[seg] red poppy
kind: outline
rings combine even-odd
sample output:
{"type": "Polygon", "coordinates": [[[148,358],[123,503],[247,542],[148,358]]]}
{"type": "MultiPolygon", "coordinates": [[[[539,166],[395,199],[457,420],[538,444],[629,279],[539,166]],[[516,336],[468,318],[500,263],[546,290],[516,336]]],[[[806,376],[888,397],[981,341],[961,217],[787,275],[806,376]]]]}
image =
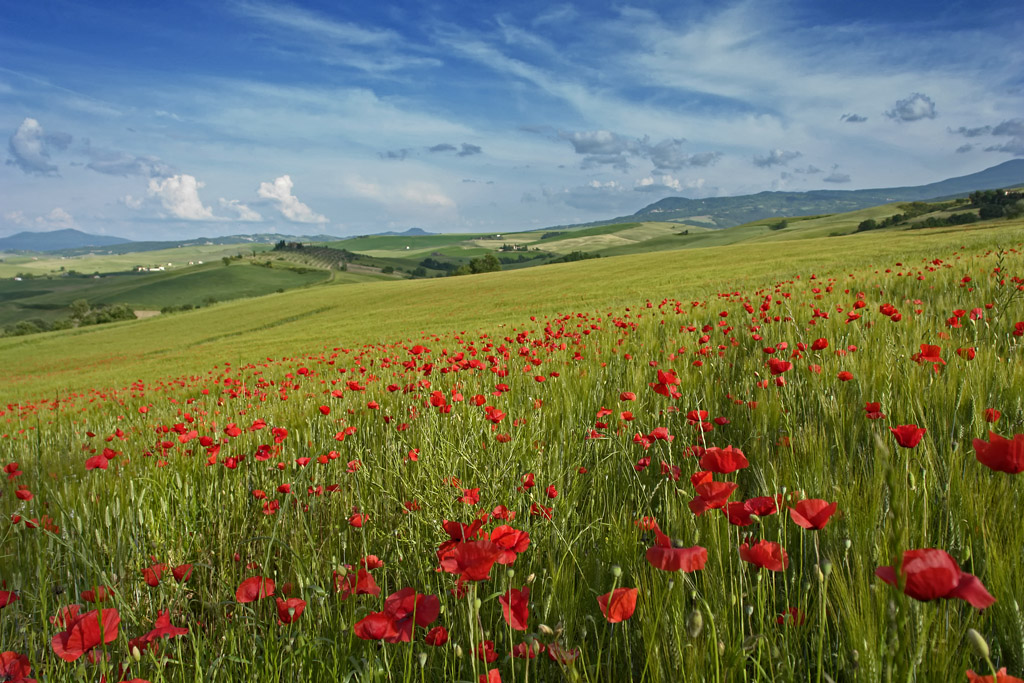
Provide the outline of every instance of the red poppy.
{"type": "Polygon", "coordinates": [[[117,609],[103,609],[91,611],[73,618],[67,625],[66,629],[51,638],[51,648],[63,661],[74,662],[95,647],[113,642],[117,638],[120,621],[120,616],[117,609]]]}
{"type": "Polygon", "coordinates": [[[682,571],[688,573],[704,569],[707,559],[707,550],[700,546],[681,548],[673,547],[670,539],[655,524],[656,545],[648,549],[646,553],[646,559],[652,566],[663,571],[682,571]]]}
{"type": "Polygon", "coordinates": [[[529,547],[530,539],[527,532],[518,530],[506,525],[496,527],[491,533],[490,540],[501,549],[502,553],[497,560],[498,564],[507,565],[513,563],[519,553],[523,552],[529,547]]]}
{"type": "Polygon", "coordinates": [[[151,587],[158,587],[162,573],[168,569],[168,565],[161,563],[156,563],[151,566],[141,570],[144,577],[145,583],[151,587]]]}
{"type": "Polygon", "coordinates": [[[479,683],[502,683],[499,669],[495,668],[490,670],[485,674],[480,674],[478,678],[479,683]]]}
{"type": "Polygon", "coordinates": [[[188,580],[191,576],[193,568],[193,564],[181,564],[171,569],[174,580],[178,583],[182,583],[188,580]]]}
{"type": "Polygon", "coordinates": [[[635,610],[638,594],[638,589],[632,588],[620,587],[607,594],[602,595],[597,598],[600,608],[606,619],[611,623],[617,623],[631,618],[635,610]]]}
{"type": "Polygon", "coordinates": [[[696,485],[695,490],[698,495],[687,504],[693,513],[698,516],[707,510],[725,507],[727,500],[738,486],[735,482],[720,482],[712,480],[696,485]]]}
{"type": "Polygon", "coordinates": [[[10,651],[0,652],[0,680],[8,681],[12,683],[36,683],[36,680],[28,677],[31,672],[31,665],[27,656],[10,651]]]}
{"type": "Polygon", "coordinates": [[[849,381],[853,379],[853,374],[848,371],[842,371],[838,373],[837,378],[841,381],[849,381]]]}
{"type": "Polygon", "coordinates": [[[708,448],[698,462],[702,470],[725,474],[748,467],[749,463],[742,451],[730,445],[724,448],[712,447],[708,448]]]}
{"type": "Polygon", "coordinates": [[[820,530],[825,526],[837,509],[837,503],[829,503],[825,500],[815,499],[805,499],[798,502],[795,507],[789,507],[790,517],[797,525],[806,529],[820,530]]]}
{"type": "Polygon", "coordinates": [[[489,574],[492,567],[505,552],[502,548],[489,540],[482,540],[470,542],[463,542],[456,545],[449,555],[441,559],[440,566],[446,572],[459,575],[461,580],[481,581],[489,578],[489,574]]]}
{"type": "Polygon", "coordinates": [[[989,432],[989,442],[979,439],[974,439],[973,444],[977,460],[992,470],[1012,474],[1017,474],[1024,471],[1024,434],[1015,434],[1012,440],[1003,437],[993,432],[989,432]]]}
{"type": "Polygon", "coordinates": [[[1,609],[16,601],[20,599],[16,593],[12,591],[0,590],[0,609],[1,609]]]}
{"type": "Polygon", "coordinates": [[[776,621],[778,625],[785,625],[796,626],[803,625],[806,621],[806,614],[796,607],[790,607],[777,617],[776,621]]]}
{"type": "Polygon", "coordinates": [[[81,592],[80,596],[82,601],[92,603],[101,603],[111,599],[114,594],[114,589],[104,585],[98,585],[95,589],[85,590],[81,592]]]}
{"type": "Polygon", "coordinates": [[[911,359],[920,364],[927,363],[941,364],[945,366],[945,362],[940,356],[940,347],[936,345],[920,344],[920,352],[911,355],[911,359]]]}
{"type": "Polygon", "coordinates": [[[475,505],[480,501],[479,488],[474,488],[472,489],[462,489],[464,495],[457,499],[466,504],[475,505]]]}
{"type": "Polygon", "coordinates": [[[881,407],[879,402],[867,402],[865,405],[866,417],[873,420],[885,418],[885,415],[881,411],[881,407]]]}
{"type": "Polygon", "coordinates": [[[967,670],[966,675],[968,679],[968,683],[1024,683],[1024,679],[1009,675],[1004,666],[997,671],[994,680],[992,675],[978,675],[972,670],[967,670]]]}
{"type": "Polygon", "coordinates": [[[502,613],[505,620],[513,630],[527,630],[528,626],[530,588],[525,586],[519,590],[511,589],[499,597],[499,601],[502,607],[502,613]]]}
{"type": "Polygon", "coordinates": [[[919,443],[927,430],[923,428],[919,428],[916,424],[904,425],[889,429],[894,435],[899,446],[910,449],[916,447],[919,443]]]}
{"type": "Polygon", "coordinates": [[[275,583],[273,579],[256,576],[245,579],[239,586],[235,594],[237,602],[242,603],[249,603],[265,597],[269,597],[274,595],[275,583]]]}
{"type": "Polygon", "coordinates": [[[478,659],[487,663],[492,663],[498,659],[498,655],[494,648],[494,642],[490,640],[486,640],[478,644],[476,655],[478,659]]]}
{"type": "Polygon", "coordinates": [[[779,375],[793,368],[793,364],[790,362],[781,360],[781,359],[773,357],[769,359],[768,363],[771,376],[779,375]]]}
{"type": "Polygon", "coordinates": [[[341,592],[341,599],[345,599],[353,595],[372,595],[376,596],[380,594],[380,589],[372,575],[365,568],[361,568],[356,572],[349,571],[344,575],[336,571],[332,575],[335,592],[341,592]]]}
{"type": "MultiPolygon", "coordinates": [[[[903,592],[910,597],[920,601],[929,601],[941,598],[946,599],[960,598],[979,609],[984,609],[995,602],[995,598],[991,596],[977,577],[961,570],[955,560],[944,550],[931,548],[904,551],[899,572],[904,581],[903,592]]],[[[900,583],[895,566],[879,566],[874,573],[885,582],[897,587],[900,583]]]]}
{"type": "Polygon", "coordinates": [[[989,423],[995,423],[1000,419],[1002,414],[999,410],[993,408],[989,408],[985,410],[984,415],[985,421],[989,423]]]}
{"type": "Polygon", "coordinates": [[[276,597],[276,605],[278,616],[279,624],[288,624],[292,623],[300,617],[306,606],[306,602],[298,598],[289,598],[285,600],[276,597]]]}
{"type": "Polygon", "coordinates": [[[391,619],[392,627],[385,639],[388,642],[410,642],[414,626],[426,627],[436,620],[439,614],[440,604],[439,598],[434,595],[418,594],[411,586],[394,593],[385,600],[384,613],[391,619]]]}
{"type": "Polygon", "coordinates": [[[424,639],[427,644],[436,647],[441,646],[448,642],[449,637],[447,629],[442,626],[436,626],[428,631],[424,639]]]}
{"type": "Polygon", "coordinates": [[[739,551],[741,559],[760,568],[776,571],[782,571],[788,567],[789,559],[785,549],[779,544],[763,539],[751,547],[746,541],[740,546],[739,551]]]}

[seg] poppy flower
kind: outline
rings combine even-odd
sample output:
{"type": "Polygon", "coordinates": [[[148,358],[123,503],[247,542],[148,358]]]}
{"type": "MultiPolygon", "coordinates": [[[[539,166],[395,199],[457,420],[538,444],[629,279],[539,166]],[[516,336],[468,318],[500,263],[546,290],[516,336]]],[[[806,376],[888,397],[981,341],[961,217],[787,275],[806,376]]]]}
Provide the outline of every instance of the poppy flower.
{"type": "Polygon", "coordinates": [[[790,516],[794,523],[806,529],[820,530],[825,526],[837,509],[837,503],[829,503],[825,500],[815,499],[805,499],[798,502],[795,507],[789,507],[790,516]]]}
{"type": "Polygon", "coordinates": [[[853,374],[848,371],[842,371],[838,373],[837,378],[841,381],[849,381],[853,379],[853,374]]]}
{"type": "Polygon", "coordinates": [[[940,357],[941,348],[937,345],[920,344],[920,352],[911,355],[911,359],[919,364],[930,363],[945,365],[945,361],[940,357]]]}
{"type": "Polygon", "coordinates": [[[645,556],[650,565],[662,571],[682,571],[687,573],[702,570],[706,563],[708,555],[706,549],[700,546],[681,548],[673,547],[670,539],[655,524],[656,545],[648,549],[645,556]]]}
{"type": "Polygon", "coordinates": [[[437,647],[441,646],[448,642],[449,637],[447,629],[442,626],[436,626],[428,631],[423,641],[429,645],[437,647]]]}
{"type": "Polygon", "coordinates": [[[775,571],[782,571],[788,567],[789,559],[785,549],[779,544],[763,539],[751,547],[746,541],[740,546],[739,551],[741,559],[760,568],[775,571]]]}
{"type": "MultiPolygon", "coordinates": [[[[498,659],[498,655],[494,648],[494,642],[490,640],[486,640],[478,644],[476,655],[478,659],[487,663],[492,663],[498,659]]],[[[480,680],[484,680],[482,676],[480,680]]]]}
{"type": "Polygon", "coordinates": [[[256,576],[245,579],[239,586],[235,594],[237,602],[242,603],[249,603],[265,597],[269,597],[274,595],[275,583],[273,579],[256,576]]]}
{"type": "MultiPolygon", "coordinates": [[[[977,577],[961,570],[955,560],[944,550],[931,548],[904,551],[899,572],[904,581],[903,592],[910,597],[920,601],[929,601],[941,598],[946,599],[960,598],[978,609],[984,609],[995,602],[995,598],[991,596],[977,577]]],[[[874,573],[885,582],[897,587],[900,583],[895,566],[879,566],[874,573]]]]}
{"type": "Polygon", "coordinates": [[[370,614],[355,625],[354,630],[358,637],[368,640],[384,640],[388,642],[410,642],[414,626],[426,627],[438,618],[440,606],[438,596],[419,594],[412,588],[408,587],[393,594],[386,599],[383,611],[370,614]]]}
{"type": "Polygon", "coordinates": [[[989,423],[993,423],[998,422],[1002,415],[1000,411],[996,409],[992,408],[987,408],[984,413],[984,417],[985,421],[989,423]]]}
{"type": "Polygon", "coordinates": [[[866,402],[865,406],[866,416],[867,418],[872,420],[885,418],[885,415],[881,411],[881,406],[879,402],[866,402]]]}
{"type": "Polygon", "coordinates": [[[742,451],[730,445],[724,448],[713,447],[707,448],[704,454],[699,461],[699,465],[702,470],[725,474],[748,467],[749,463],[742,451]]]}
{"type": "Polygon", "coordinates": [[[796,626],[803,625],[806,621],[806,614],[796,607],[790,607],[776,618],[776,623],[779,625],[785,625],[796,626]]]}
{"type": "Polygon", "coordinates": [[[967,670],[966,675],[968,679],[968,683],[1024,683],[1024,679],[1009,675],[1004,666],[997,671],[994,680],[992,675],[978,675],[972,670],[967,670]]]}
{"type": "Polygon", "coordinates": [[[490,540],[501,549],[502,553],[497,560],[498,564],[507,565],[513,563],[519,553],[523,552],[529,547],[530,539],[527,532],[518,530],[506,525],[496,527],[491,533],[490,540]]]}
{"type": "Polygon", "coordinates": [[[193,566],[192,564],[182,564],[172,568],[172,574],[174,579],[178,584],[186,581],[191,577],[193,566]]]}
{"type": "Polygon", "coordinates": [[[288,624],[292,623],[300,617],[306,606],[306,602],[298,598],[289,598],[285,600],[276,597],[276,605],[279,623],[282,624],[288,624]]]}
{"type": "Polygon", "coordinates": [[[73,662],[97,646],[113,642],[118,636],[120,617],[117,609],[100,609],[76,616],[68,623],[66,629],[52,637],[51,646],[56,655],[65,661],[73,662]]]}
{"type": "Polygon", "coordinates": [[[712,480],[699,484],[695,488],[698,497],[691,500],[688,505],[693,513],[698,516],[707,510],[725,507],[727,500],[738,486],[735,482],[720,482],[712,480]]]}
{"type": "Polygon", "coordinates": [[[1003,437],[993,432],[989,432],[989,442],[979,439],[974,439],[972,443],[976,453],[976,457],[979,462],[993,470],[1013,474],[1024,472],[1024,434],[1015,434],[1012,440],[1003,437]]]}
{"type": "Polygon", "coordinates": [[[0,652],[0,680],[8,681],[12,683],[36,683],[36,680],[28,677],[31,672],[31,665],[27,656],[10,651],[0,652]]]}
{"type": "Polygon", "coordinates": [[[502,683],[499,669],[495,668],[490,670],[485,674],[480,674],[478,678],[479,683],[502,683]]]}
{"type": "Polygon", "coordinates": [[[85,590],[81,592],[80,597],[83,602],[96,603],[102,603],[112,598],[114,594],[113,589],[104,585],[100,585],[93,589],[85,590]]]}
{"type": "Polygon", "coordinates": [[[460,575],[460,580],[481,581],[487,579],[492,567],[505,552],[502,548],[489,540],[458,543],[448,556],[441,559],[440,566],[446,572],[460,575]]]}
{"type": "Polygon", "coordinates": [[[899,446],[910,449],[915,448],[919,443],[927,430],[923,428],[919,428],[915,423],[910,425],[903,425],[890,429],[896,440],[899,446]]]}
{"type": "Polygon", "coordinates": [[[0,590],[0,609],[5,607],[20,599],[16,593],[12,591],[0,590]]]}
{"type": "Polygon", "coordinates": [[[638,594],[638,589],[632,588],[620,587],[597,598],[601,610],[607,620],[611,623],[618,623],[631,618],[635,610],[638,594]]]}
{"type": "Polygon", "coordinates": [[[342,574],[337,571],[333,572],[333,583],[335,592],[341,592],[340,599],[345,599],[353,595],[372,595],[376,596],[380,594],[380,589],[372,575],[365,568],[361,568],[356,572],[349,572],[342,574]]]}
{"type": "Polygon", "coordinates": [[[525,586],[519,590],[511,589],[499,596],[503,617],[513,630],[527,630],[528,626],[530,588],[525,586]]]}
{"type": "Polygon", "coordinates": [[[168,569],[168,565],[161,563],[156,563],[151,566],[141,570],[144,577],[145,583],[151,587],[158,587],[162,573],[168,569]]]}

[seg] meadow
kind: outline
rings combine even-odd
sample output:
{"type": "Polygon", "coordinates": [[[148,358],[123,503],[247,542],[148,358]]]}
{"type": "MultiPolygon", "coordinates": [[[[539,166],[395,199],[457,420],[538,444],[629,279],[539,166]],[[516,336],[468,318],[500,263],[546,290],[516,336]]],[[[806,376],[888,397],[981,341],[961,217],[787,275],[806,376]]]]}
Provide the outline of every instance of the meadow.
{"type": "Polygon", "coordinates": [[[1024,533],[1019,472],[1024,469],[1024,222],[955,228],[768,241],[640,254],[455,278],[372,282],[298,290],[157,318],[1,340],[0,465],[4,467],[0,533],[0,663],[9,680],[294,681],[879,681],[983,680],[966,672],[1024,674],[1024,533]]]}

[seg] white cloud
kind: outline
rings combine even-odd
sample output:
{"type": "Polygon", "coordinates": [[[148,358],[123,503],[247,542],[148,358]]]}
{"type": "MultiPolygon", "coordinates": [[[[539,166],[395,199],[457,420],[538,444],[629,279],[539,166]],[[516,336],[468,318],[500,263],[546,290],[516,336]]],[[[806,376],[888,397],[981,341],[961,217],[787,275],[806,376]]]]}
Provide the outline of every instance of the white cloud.
{"type": "Polygon", "coordinates": [[[18,167],[27,174],[58,175],[58,167],[51,162],[50,151],[65,149],[71,143],[72,137],[65,133],[46,134],[38,121],[33,118],[25,118],[9,140],[9,151],[11,156],[6,163],[18,167]]]}
{"type": "Polygon", "coordinates": [[[936,118],[937,114],[935,102],[928,96],[918,91],[908,97],[897,101],[892,109],[885,112],[886,116],[897,121],[908,122],[936,118]]]}
{"type": "Polygon", "coordinates": [[[149,196],[158,197],[163,207],[175,217],[187,220],[213,220],[214,216],[211,208],[204,206],[198,195],[198,190],[203,187],[205,183],[200,182],[193,176],[186,174],[181,174],[162,179],[150,179],[148,187],[149,196]]]}
{"type": "Polygon", "coordinates": [[[273,201],[277,203],[277,207],[284,217],[293,222],[308,223],[325,223],[329,221],[325,216],[318,214],[292,194],[294,184],[288,174],[276,178],[273,182],[262,182],[257,191],[259,197],[273,201]]]}
{"type": "Polygon", "coordinates": [[[72,215],[62,208],[56,207],[47,214],[30,218],[21,211],[12,211],[3,215],[6,221],[17,225],[44,230],[73,228],[76,224],[72,215]]]}
{"type": "Polygon", "coordinates": [[[410,181],[394,186],[386,187],[377,182],[369,181],[356,177],[347,179],[346,186],[349,192],[356,196],[386,204],[393,204],[400,200],[405,203],[422,207],[452,209],[456,207],[455,201],[449,197],[435,184],[423,181],[410,181]]]}
{"type": "Polygon", "coordinates": [[[238,214],[238,220],[243,221],[258,221],[262,220],[261,214],[242,203],[238,200],[228,200],[224,198],[219,198],[220,207],[233,211],[238,214]]]}

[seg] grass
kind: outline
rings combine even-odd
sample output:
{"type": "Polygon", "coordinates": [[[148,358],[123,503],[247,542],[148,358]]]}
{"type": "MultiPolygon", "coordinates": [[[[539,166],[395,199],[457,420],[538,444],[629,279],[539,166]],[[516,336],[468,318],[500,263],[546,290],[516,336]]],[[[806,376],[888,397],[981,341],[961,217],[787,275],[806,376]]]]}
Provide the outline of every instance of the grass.
{"type": "Polygon", "coordinates": [[[12,278],[21,273],[30,273],[37,276],[58,276],[65,271],[75,271],[89,275],[131,271],[137,266],[151,267],[162,266],[168,270],[183,268],[203,262],[208,263],[217,262],[225,256],[232,257],[239,255],[248,256],[270,250],[272,245],[246,243],[234,245],[201,245],[152,251],[121,254],[113,253],[104,253],[102,249],[88,255],[69,257],[42,254],[36,256],[0,253],[0,278],[12,278]]]}
{"type": "Polygon", "coordinates": [[[124,273],[104,276],[99,279],[70,277],[40,278],[20,281],[0,280],[0,325],[27,318],[38,318],[51,321],[68,317],[70,304],[76,299],[85,298],[92,304],[111,304],[126,303],[135,309],[156,310],[173,305],[206,305],[210,298],[224,300],[265,295],[281,289],[291,289],[324,282],[330,278],[328,271],[316,270],[302,272],[284,267],[266,268],[238,262],[227,267],[218,262],[158,273],[124,273]]]}
{"type": "Polygon", "coordinates": [[[988,639],[994,665],[1024,673],[1021,492],[1014,475],[993,472],[976,460],[972,439],[1024,432],[1024,364],[1020,364],[1024,225],[1019,222],[969,229],[808,239],[768,250],[760,243],[644,254],[468,277],[324,287],[220,304],[184,315],[0,341],[0,363],[8,369],[0,417],[0,460],[22,472],[0,496],[1,513],[38,521],[1,527],[0,579],[21,598],[3,608],[0,635],[4,648],[27,656],[39,680],[111,679],[119,665],[150,681],[319,680],[476,680],[494,668],[504,680],[645,681],[924,681],[962,679],[965,669],[988,672],[964,636],[971,627],[988,639]],[[717,510],[693,515],[691,475],[701,468],[687,447],[740,447],[751,466],[714,478],[739,485],[731,501],[781,495],[784,508],[803,497],[836,502],[839,510],[819,532],[796,527],[786,509],[735,527],[717,510]],[[443,519],[468,524],[501,504],[517,514],[513,520],[487,518],[486,533],[505,524],[530,535],[511,565],[493,565],[486,580],[463,582],[438,568],[443,519]],[[942,548],[998,600],[982,612],[961,600],[917,601],[873,576],[913,548],[942,548]],[[63,662],[50,641],[60,630],[47,619],[98,585],[112,586],[121,633],[103,648],[110,660],[63,662]],[[422,624],[408,643],[365,640],[357,635],[405,587],[438,598],[437,618],[450,640],[439,648],[425,644],[422,624]],[[681,546],[707,548],[707,566],[692,573],[659,571],[644,558],[655,542],[650,519],[681,546]],[[235,589],[250,576],[273,578],[276,598],[286,593],[305,602],[293,624],[279,624],[273,597],[240,604],[235,589]],[[760,569],[740,558],[741,544],[779,543],[790,560],[784,572],[760,569]],[[606,621],[596,599],[618,587],[638,590],[636,612],[619,624],[606,621]],[[348,596],[336,590],[369,554],[384,562],[370,571],[381,593],[348,596]],[[160,610],[189,631],[136,653],[128,641],[149,632],[160,610]],[[514,630],[501,614],[500,595],[530,588],[526,631],[514,630]],[[908,423],[928,429],[919,446],[901,449],[887,428],[908,423]],[[191,563],[192,577],[179,585],[166,572],[150,587],[142,569],[191,563]],[[652,391],[661,370],[677,372],[676,399],[652,391]],[[922,344],[938,344],[944,366],[913,361],[922,344]],[[530,660],[510,656],[519,645],[546,650],[530,660]],[[498,657],[488,664],[473,655],[486,640],[498,657]],[[864,404],[876,400],[887,417],[869,420],[864,404]],[[792,369],[773,375],[768,360],[793,362],[792,369]],[[879,311],[888,302],[903,315],[895,323],[879,311]],[[109,465],[107,470],[85,470],[91,456],[109,465]],[[984,421],[989,407],[1002,411],[997,423],[984,421]],[[973,347],[972,361],[955,351],[973,347]]]}

